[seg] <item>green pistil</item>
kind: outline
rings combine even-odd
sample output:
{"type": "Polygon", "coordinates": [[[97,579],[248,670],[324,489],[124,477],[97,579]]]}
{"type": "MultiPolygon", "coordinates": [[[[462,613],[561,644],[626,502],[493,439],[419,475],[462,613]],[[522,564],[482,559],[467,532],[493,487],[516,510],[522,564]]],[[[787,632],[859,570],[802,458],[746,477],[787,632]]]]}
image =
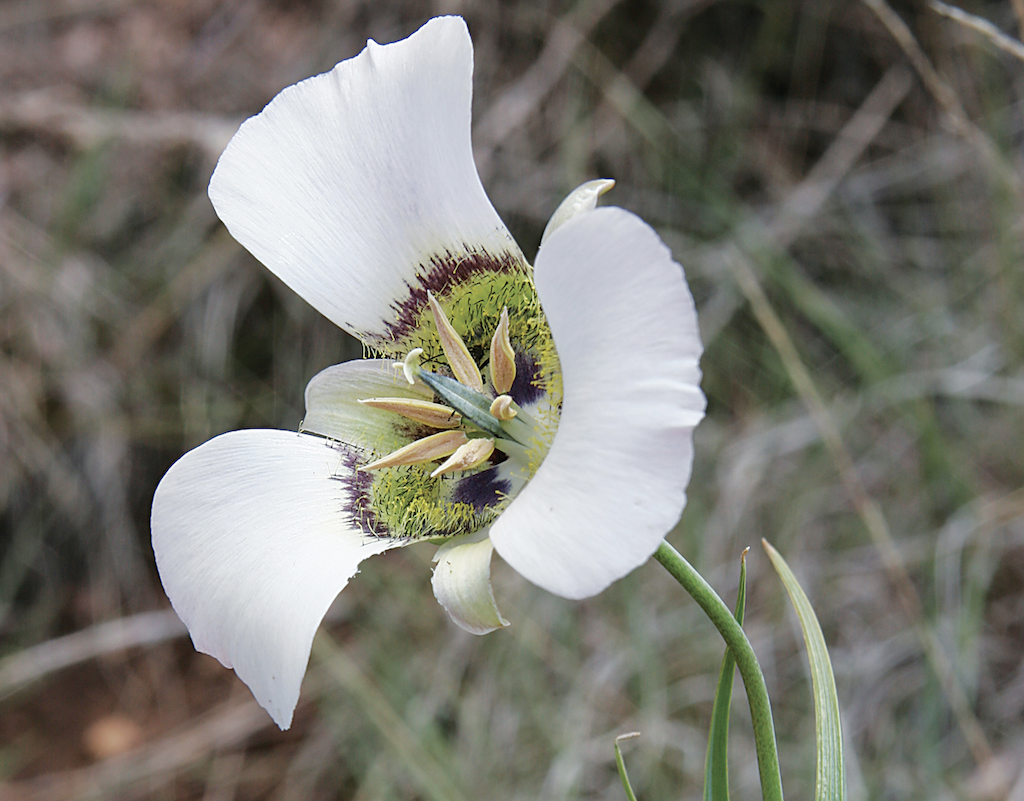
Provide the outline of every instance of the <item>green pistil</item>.
{"type": "Polygon", "coordinates": [[[469,420],[481,429],[496,437],[504,436],[499,421],[489,413],[490,403],[484,396],[454,379],[418,368],[410,372],[433,390],[441,398],[443,402],[460,413],[464,419],[469,420]]]}
{"type": "Polygon", "coordinates": [[[521,445],[527,445],[532,437],[532,428],[525,422],[516,418],[506,421],[500,421],[489,412],[491,402],[486,396],[449,377],[424,370],[418,366],[411,369],[411,373],[429,387],[449,406],[457,411],[483,431],[499,439],[510,439],[521,445]]]}

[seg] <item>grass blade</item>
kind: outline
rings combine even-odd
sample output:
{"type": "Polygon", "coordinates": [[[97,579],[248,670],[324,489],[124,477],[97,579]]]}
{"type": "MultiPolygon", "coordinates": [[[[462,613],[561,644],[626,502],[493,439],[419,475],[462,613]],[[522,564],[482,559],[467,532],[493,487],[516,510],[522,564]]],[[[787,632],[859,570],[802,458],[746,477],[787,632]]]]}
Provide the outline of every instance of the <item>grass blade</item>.
{"type": "MultiPolygon", "coordinates": [[[[735,667],[735,659],[731,650],[727,648],[724,655],[715,697],[705,764],[704,801],[729,801],[728,781],[728,734],[733,682],[735,667]]],[[[746,559],[749,548],[745,548],[741,555],[741,565],[735,612],[736,621],[742,626],[745,611],[746,559]]]]}
{"type": "Polygon", "coordinates": [[[628,801],[637,801],[636,797],[631,787],[619,744],[622,740],[635,738],[639,736],[641,732],[632,732],[617,736],[614,744],[616,759],[616,766],[628,801]]]}
{"type": "Polygon", "coordinates": [[[817,760],[815,801],[845,801],[846,792],[842,737],[838,699],[833,672],[823,634],[810,602],[783,557],[766,541],[761,541],[785,587],[797,614],[806,644],[810,664],[816,724],[817,760]]]}

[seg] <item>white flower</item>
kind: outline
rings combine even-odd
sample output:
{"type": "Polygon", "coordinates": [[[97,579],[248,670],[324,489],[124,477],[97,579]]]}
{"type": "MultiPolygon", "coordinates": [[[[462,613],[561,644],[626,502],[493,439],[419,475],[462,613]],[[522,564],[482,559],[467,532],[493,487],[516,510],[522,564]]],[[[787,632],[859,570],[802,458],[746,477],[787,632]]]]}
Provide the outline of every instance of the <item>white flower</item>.
{"type": "Polygon", "coordinates": [[[307,415],[301,433],[252,429],[224,434],[184,455],[157,488],[152,513],[153,544],[162,583],[197,647],[234,669],[282,729],[291,721],[316,628],[362,560],[391,548],[423,540],[442,542],[433,579],[434,593],[460,626],[480,634],[506,624],[495,606],[488,577],[492,548],[531,582],[565,598],[591,597],[647,560],[681,515],[692,462],[692,432],[704,412],[698,363],[701,350],[694,307],[682,270],[650,227],[623,209],[594,207],[611,182],[589,182],[571,195],[553,216],[532,269],[495,212],[477,176],[471,149],[472,44],[463,20],[449,16],[432,20],[406,40],[385,47],[370,41],[362,54],[281,92],[260,114],[244,123],[219,160],[209,195],[230,233],[305,300],[384,358],[335,365],[313,378],[306,390],[307,415]]]}

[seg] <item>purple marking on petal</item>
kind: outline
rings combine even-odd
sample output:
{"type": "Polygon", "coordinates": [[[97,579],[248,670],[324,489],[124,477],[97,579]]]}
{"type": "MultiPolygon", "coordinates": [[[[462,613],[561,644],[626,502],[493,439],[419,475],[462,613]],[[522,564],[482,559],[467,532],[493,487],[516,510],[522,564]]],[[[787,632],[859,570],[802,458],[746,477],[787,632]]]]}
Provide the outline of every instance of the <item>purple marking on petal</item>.
{"type": "Polygon", "coordinates": [[[440,297],[448,293],[451,287],[464,282],[481,273],[503,273],[526,270],[526,266],[515,254],[508,252],[497,254],[486,252],[470,252],[469,246],[463,245],[463,252],[459,256],[448,250],[443,254],[433,256],[418,277],[418,285],[409,287],[408,297],[403,301],[391,304],[395,314],[395,321],[389,324],[386,340],[400,340],[414,330],[420,315],[427,302],[427,291],[440,297]]]}
{"type": "Polygon", "coordinates": [[[373,479],[372,472],[358,472],[358,468],[369,460],[357,449],[338,441],[326,440],[328,447],[342,455],[343,463],[347,471],[331,477],[345,484],[349,492],[350,503],[348,507],[341,510],[342,514],[349,519],[351,525],[369,536],[376,538],[385,538],[391,536],[387,528],[378,518],[372,507],[371,490],[373,479]]]}
{"type": "Polygon", "coordinates": [[[516,377],[508,393],[519,406],[532,404],[539,400],[544,393],[541,384],[540,367],[528,352],[516,351],[516,377]]]}
{"type": "Polygon", "coordinates": [[[452,496],[452,500],[457,503],[463,503],[471,505],[476,512],[480,512],[505,500],[511,488],[511,481],[500,477],[497,465],[469,476],[460,478],[452,496]]]}

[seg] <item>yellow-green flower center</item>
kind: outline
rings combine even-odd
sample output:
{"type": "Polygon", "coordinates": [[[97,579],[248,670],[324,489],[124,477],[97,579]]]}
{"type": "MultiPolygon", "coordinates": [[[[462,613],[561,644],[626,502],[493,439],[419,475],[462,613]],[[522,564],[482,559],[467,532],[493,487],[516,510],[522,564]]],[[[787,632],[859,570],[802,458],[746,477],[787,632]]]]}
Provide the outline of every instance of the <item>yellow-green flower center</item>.
{"type": "Polygon", "coordinates": [[[366,398],[361,402],[394,413],[397,424],[408,430],[410,420],[418,433],[396,452],[374,454],[359,467],[364,491],[362,502],[381,534],[402,538],[445,538],[487,527],[536,471],[554,437],[561,405],[561,374],[557,356],[528,271],[478,274],[435,296],[428,292],[414,327],[388,351],[406,352],[406,359],[396,365],[412,381],[420,382],[435,392],[434,402],[399,398],[366,398]]]}

